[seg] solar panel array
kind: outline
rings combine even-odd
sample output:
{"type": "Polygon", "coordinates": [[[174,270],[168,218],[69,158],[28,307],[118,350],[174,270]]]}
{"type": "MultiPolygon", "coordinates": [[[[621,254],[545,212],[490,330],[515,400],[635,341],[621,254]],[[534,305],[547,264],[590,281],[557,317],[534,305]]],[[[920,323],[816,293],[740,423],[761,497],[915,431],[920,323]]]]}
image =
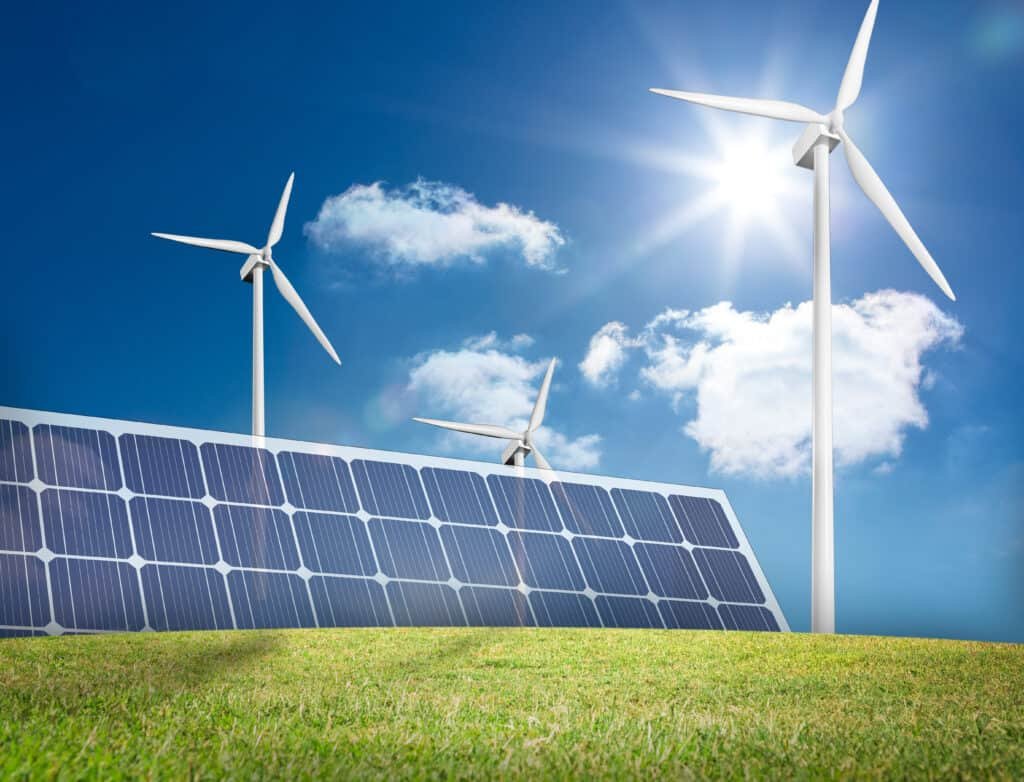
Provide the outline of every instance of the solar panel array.
{"type": "Polygon", "coordinates": [[[115,631],[398,625],[565,626],[784,630],[789,628],[721,492],[630,481],[200,431],[0,408],[0,636],[115,631]]]}

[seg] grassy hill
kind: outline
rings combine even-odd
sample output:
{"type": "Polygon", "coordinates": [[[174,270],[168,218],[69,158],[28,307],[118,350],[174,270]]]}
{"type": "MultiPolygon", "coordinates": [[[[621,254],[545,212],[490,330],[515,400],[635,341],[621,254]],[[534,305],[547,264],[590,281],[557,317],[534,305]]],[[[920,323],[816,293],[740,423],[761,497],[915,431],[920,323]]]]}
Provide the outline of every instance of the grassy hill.
{"type": "Polygon", "coordinates": [[[117,778],[127,776],[407,778],[725,777],[732,778],[1024,778],[1024,646],[925,640],[708,632],[482,629],[362,629],[129,635],[0,640],[0,776],[117,778]]]}

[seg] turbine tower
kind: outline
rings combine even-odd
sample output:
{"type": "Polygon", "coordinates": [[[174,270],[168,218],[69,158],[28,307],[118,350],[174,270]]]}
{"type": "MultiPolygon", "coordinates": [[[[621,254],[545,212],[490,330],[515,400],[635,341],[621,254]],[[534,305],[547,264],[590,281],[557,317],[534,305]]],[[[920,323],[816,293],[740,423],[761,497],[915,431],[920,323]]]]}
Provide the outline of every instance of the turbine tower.
{"type": "Polygon", "coordinates": [[[867,54],[878,8],[878,0],[872,0],[856,39],[839,89],[835,107],[827,116],[797,104],[780,101],[729,97],[652,88],[654,93],[710,107],[770,118],[809,124],[794,147],[794,163],[814,172],[813,319],[812,542],[811,632],[835,633],[835,603],[832,412],[830,247],[829,224],[829,155],[841,142],[848,164],[856,182],[894,229],[926,272],[949,298],[955,301],[953,292],[938,266],[881,180],[844,129],[844,112],[854,104],[860,93],[867,54]]]}
{"type": "Polygon", "coordinates": [[[542,424],[545,413],[548,395],[556,360],[552,359],[549,364],[539,392],[526,430],[520,433],[506,427],[486,424],[472,424],[452,422],[417,417],[412,420],[459,432],[503,439],[512,441],[501,456],[502,463],[508,465],[523,466],[526,455],[532,453],[538,468],[552,470],[551,466],[537,448],[532,439],[533,434],[542,424]]]}
{"type": "Polygon", "coordinates": [[[280,293],[293,308],[337,365],[341,363],[333,347],[292,285],[273,258],[271,249],[282,237],[287,209],[294,180],[294,171],[287,180],[264,246],[262,250],[240,241],[201,238],[153,232],[152,236],[177,242],[249,256],[240,271],[240,279],[253,285],[253,357],[252,380],[252,433],[262,437],[265,433],[264,390],[263,309],[263,271],[268,268],[280,293]]]}

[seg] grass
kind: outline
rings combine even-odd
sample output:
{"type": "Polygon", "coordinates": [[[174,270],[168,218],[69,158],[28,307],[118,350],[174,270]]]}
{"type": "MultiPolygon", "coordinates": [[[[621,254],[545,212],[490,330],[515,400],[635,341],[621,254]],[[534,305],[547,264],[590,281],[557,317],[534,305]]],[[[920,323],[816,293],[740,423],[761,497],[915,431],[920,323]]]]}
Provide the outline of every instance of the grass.
{"type": "Polygon", "coordinates": [[[44,778],[408,778],[780,778],[1024,778],[1024,646],[929,640],[706,632],[486,629],[329,630],[124,635],[0,640],[0,776],[44,778]]]}

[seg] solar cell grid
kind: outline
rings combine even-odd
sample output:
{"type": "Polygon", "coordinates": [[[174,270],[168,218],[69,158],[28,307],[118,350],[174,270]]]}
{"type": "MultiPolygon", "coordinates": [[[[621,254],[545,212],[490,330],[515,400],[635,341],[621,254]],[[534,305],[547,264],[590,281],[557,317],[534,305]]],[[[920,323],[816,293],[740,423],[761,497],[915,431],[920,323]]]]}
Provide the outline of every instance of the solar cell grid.
{"type": "Polygon", "coordinates": [[[22,482],[26,483],[32,480],[34,476],[32,461],[30,435],[28,427],[22,422],[6,419],[0,419],[0,481],[22,482]]]}
{"type": "Polygon", "coordinates": [[[0,636],[41,633],[277,627],[428,625],[643,627],[767,630],[789,629],[722,494],[702,490],[394,454],[391,459],[358,449],[324,446],[0,408],[0,636]]]}

